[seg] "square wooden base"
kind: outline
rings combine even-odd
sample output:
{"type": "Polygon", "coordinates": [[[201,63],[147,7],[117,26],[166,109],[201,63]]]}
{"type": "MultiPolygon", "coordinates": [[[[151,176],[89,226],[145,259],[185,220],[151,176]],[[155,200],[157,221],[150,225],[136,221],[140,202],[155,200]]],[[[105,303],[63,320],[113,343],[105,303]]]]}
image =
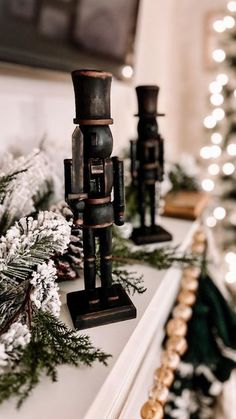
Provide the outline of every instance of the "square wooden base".
{"type": "Polygon", "coordinates": [[[97,303],[92,304],[89,302],[92,295],[85,290],[74,292],[67,294],[67,302],[73,323],[76,329],[84,329],[135,318],[136,316],[136,309],[129,297],[121,285],[113,285],[110,289],[105,289],[101,287],[96,288],[96,296],[97,303]]]}
{"type": "Polygon", "coordinates": [[[162,227],[158,225],[153,228],[154,227],[137,228],[133,229],[133,231],[131,236],[131,240],[137,245],[156,243],[168,241],[172,240],[172,235],[162,227]]]}

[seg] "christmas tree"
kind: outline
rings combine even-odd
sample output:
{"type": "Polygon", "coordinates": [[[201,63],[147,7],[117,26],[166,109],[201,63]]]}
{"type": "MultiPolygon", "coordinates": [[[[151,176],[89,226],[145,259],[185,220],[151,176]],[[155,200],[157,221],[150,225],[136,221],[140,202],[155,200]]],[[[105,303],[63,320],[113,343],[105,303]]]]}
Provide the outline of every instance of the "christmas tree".
{"type": "Polygon", "coordinates": [[[216,48],[212,50],[212,59],[215,64],[216,72],[215,77],[209,85],[209,100],[210,114],[206,116],[203,122],[207,132],[207,140],[209,145],[202,147],[200,151],[200,156],[206,164],[207,175],[202,180],[202,187],[206,192],[211,192],[214,198],[206,218],[206,224],[215,230],[216,234],[216,238],[219,237],[219,243],[225,255],[225,279],[228,284],[235,282],[236,260],[236,212],[235,208],[236,190],[236,172],[235,168],[236,156],[236,80],[235,76],[236,64],[236,1],[228,1],[225,13],[220,17],[213,21],[213,30],[215,34],[216,42],[216,48]]]}

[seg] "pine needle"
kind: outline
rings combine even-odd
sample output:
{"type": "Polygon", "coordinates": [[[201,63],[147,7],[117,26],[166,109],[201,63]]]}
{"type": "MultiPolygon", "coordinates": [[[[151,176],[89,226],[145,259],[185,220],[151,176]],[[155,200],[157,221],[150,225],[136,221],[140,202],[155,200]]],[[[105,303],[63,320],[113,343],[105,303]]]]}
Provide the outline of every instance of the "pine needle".
{"type": "Polygon", "coordinates": [[[79,336],[77,332],[68,328],[55,317],[48,312],[43,312],[40,310],[34,313],[31,340],[15,368],[8,372],[0,375],[0,403],[12,396],[17,397],[17,407],[20,407],[25,400],[40,381],[42,373],[51,378],[52,382],[57,380],[57,367],[64,364],[77,366],[83,364],[89,366],[96,361],[106,365],[110,356],[99,349],[94,348],[88,336],[84,335],[79,336]]]}

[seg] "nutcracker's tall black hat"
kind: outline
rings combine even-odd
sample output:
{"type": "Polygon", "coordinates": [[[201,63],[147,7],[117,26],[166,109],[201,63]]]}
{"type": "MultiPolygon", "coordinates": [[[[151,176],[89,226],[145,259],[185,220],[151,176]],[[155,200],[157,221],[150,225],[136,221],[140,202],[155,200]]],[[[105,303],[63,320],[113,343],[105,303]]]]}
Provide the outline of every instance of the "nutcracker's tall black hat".
{"type": "Polygon", "coordinates": [[[136,87],[136,90],[138,102],[138,112],[135,116],[147,118],[151,118],[159,116],[165,116],[165,114],[163,113],[158,113],[157,108],[157,104],[159,91],[160,89],[158,86],[154,85],[142,85],[136,87]]]}
{"type": "Polygon", "coordinates": [[[76,116],[74,119],[74,123],[82,125],[108,125],[114,123],[110,115],[110,91],[112,76],[110,73],[96,70],[76,70],[72,72],[72,78],[75,95],[75,100],[76,116]]]}

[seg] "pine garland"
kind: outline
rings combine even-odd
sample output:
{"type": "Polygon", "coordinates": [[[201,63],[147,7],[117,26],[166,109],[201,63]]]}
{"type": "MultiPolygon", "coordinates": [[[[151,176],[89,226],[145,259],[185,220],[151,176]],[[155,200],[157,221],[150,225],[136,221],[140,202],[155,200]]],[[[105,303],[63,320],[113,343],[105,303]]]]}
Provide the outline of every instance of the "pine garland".
{"type": "Polygon", "coordinates": [[[172,266],[178,266],[183,267],[191,265],[198,265],[202,264],[200,256],[190,252],[183,252],[179,251],[177,246],[164,246],[160,248],[155,249],[152,251],[147,251],[144,247],[139,250],[134,250],[125,238],[121,237],[115,229],[115,238],[113,246],[113,257],[114,263],[118,266],[126,264],[147,264],[159,270],[169,269],[172,266]]]}
{"type": "Polygon", "coordinates": [[[187,173],[186,172],[183,166],[177,163],[171,167],[171,169],[168,174],[169,179],[172,185],[171,192],[176,192],[181,190],[194,191],[199,191],[200,189],[199,183],[197,179],[193,176],[191,176],[187,173]]]}
{"type": "Polygon", "coordinates": [[[17,364],[7,372],[0,375],[0,403],[12,396],[17,397],[17,406],[20,407],[23,402],[40,381],[42,372],[53,381],[57,381],[57,368],[59,365],[66,364],[77,366],[81,364],[91,366],[93,362],[98,361],[106,365],[109,357],[100,350],[93,347],[88,337],[82,335],[78,336],[77,332],[69,329],[52,314],[38,310],[33,317],[33,323],[31,331],[31,339],[17,364]]]}
{"type": "MultiPolygon", "coordinates": [[[[59,288],[57,282],[58,266],[62,266],[64,251],[67,262],[73,263],[73,268],[80,268],[83,256],[81,235],[77,235],[75,248],[75,237],[71,236],[71,219],[59,212],[38,211],[48,200],[52,187],[52,181],[48,161],[42,153],[36,152],[29,156],[17,159],[7,158],[0,173],[0,336],[0,403],[12,396],[16,396],[19,407],[39,382],[43,373],[54,381],[57,379],[57,366],[64,364],[76,365],[84,364],[89,366],[96,361],[106,364],[110,356],[99,349],[94,348],[88,336],[80,335],[75,331],[68,329],[58,318],[60,310],[59,288]],[[70,242],[70,251],[66,250],[70,242]]],[[[126,269],[125,265],[132,263],[147,263],[158,269],[166,269],[174,264],[189,264],[198,263],[195,255],[179,253],[176,248],[166,247],[150,253],[143,250],[134,251],[126,241],[115,232],[113,255],[113,282],[121,284],[131,294],[145,292],[142,276],[126,269]]]]}
{"type": "Polygon", "coordinates": [[[65,363],[75,365],[83,364],[90,365],[97,360],[105,365],[109,356],[100,350],[94,348],[87,336],[80,336],[74,331],[69,329],[57,319],[60,312],[60,302],[58,292],[58,286],[55,281],[56,277],[56,270],[53,263],[50,259],[55,252],[62,253],[67,247],[70,237],[70,226],[62,216],[51,212],[40,212],[36,220],[31,217],[22,219],[7,231],[6,237],[2,236],[0,242],[0,347],[0,403],[12,395],[17,396],[19,407],[38,383],[43,372],[55,381],[57,376],[56,371],[57,366],[65,363]]]}
{"type": "Polygon", "coordinates": [[[112,275],[113,283],[116,284],[120,284],[125,289],[128,294],[134,295],[135,293],[142,294],[146,291],[146,289],[143,284],[143,275],[140,275],[135,272],[129,271],[124,268],[120,268],[116,267],[118,268],[113,269],[112,275]]]}
{"type": "Polygon", "coordinates": [[[41,206],[42,202],[51,192],[53,182],[51,174],[51,168],[47,157],[45,153],[36,150],[26,157],[22,156],[16,159],[9,155],[8,154],[4,156],[0,174],[0,233],[4,234],[11,225],[22,217],[32,214],[41,206]]]}
{"type": "Polygon", "coordinates": [[[43,373],[55,381],[57,377],[57,366],[64,364],[78,365],[83,364],[90,366],[93,362],[98,361],[106,365],[109,355],[93,346],[88,336],[80,335],[75,331],[68,329],[58,318],[60,311],[59,289],[56,282],[57,273],[53,260],[55,254],[60,256],[66,249],[70,241],[71,225],[63,216],[57,213],[45,211],[37,213],[38,209],[47,201],[51,190],[51,177],[48,164],[43,153],[36,152],[28,156],[14,160],[10,155],[6,157],[0,173],[0,236],[0,403],[12,396],[17,396],[18,408],[40,380],[43,373]]]}

